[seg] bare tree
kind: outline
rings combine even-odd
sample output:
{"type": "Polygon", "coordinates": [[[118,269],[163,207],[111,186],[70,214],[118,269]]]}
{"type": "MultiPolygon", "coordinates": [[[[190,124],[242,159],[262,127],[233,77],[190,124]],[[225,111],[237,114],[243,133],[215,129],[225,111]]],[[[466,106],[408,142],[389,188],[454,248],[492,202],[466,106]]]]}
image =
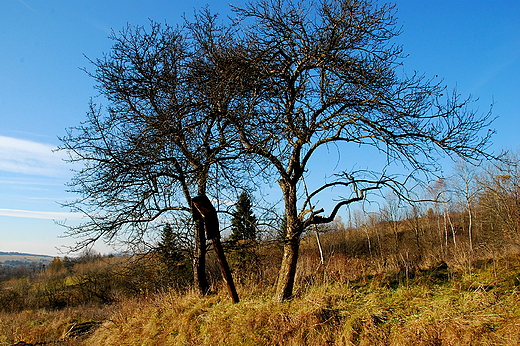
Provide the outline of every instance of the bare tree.
{"type": "Polygon", "coordinates": [[[366,199],[369,192],[389,187],[403,197],[411,186],[411,180],[439,171],[438,156],[447,155],[471,161],[485,155],[491,131],[486,131],[491,119],[489,114],[480,115],[466,108],[472,100],[460,98],[456,93],[448,93],[441,84],[418,75],[402,76],[401,65],[403,55],[400,47],[393,44],[392,39],[399,34],[392,6],[361,0],[328,0],[297,3],[289,0],[260,0],[235,9],[238,15],[237,24],[243,31],[241,36],[245,50],[255,53],[248,65],[261,76],[242,75],[243,80],[265,80],[266,89],[259,88],[243,101],[249,106],[241,113],[228,113],[245,151],[257,160],[259,169],[272,173],[272,179],[278,181],[283,197],[287,229],[284,244],[284,253],[278,279],[276,296],[279,301],[292,297],[301,235],[309,225],[332,222],[341,207],[366,199]],[[389,165],[406,167],[410,173],[405,177],[387,174],[387,168],[375,171],[337,169],[331,173],[329,180],[304,195],[302,181],[314,156],[330,146],[336,146],[345,158],[354,150],[370,147],[385,157],[389,165]],[[341,197],[326,215],[314,202],[320,194],[332,189],[341,192],[341,197]]]}
{"type": "Polygon", "coordinates": [[[400,202],[401,202],[396,195],[392,193],[389,193],[384,196],[385,203],[380,210],[379,213],[380,220],[384,222],[392,232],[394,237],[394,253],[397,254],[400,252],[399,229],[399,221],[404,219],[403,211],[403,207],[400,202]]]}
{"type": "Polygon", "coordinates": [[[196,254],[195,258],[199,287],[204,291],[202,266],[205,241],[202,222],[194,212],[191,202],[192,195],[216,195],[218,181],[227,180],[230,187],[243,183],[241,172],[278,182],[283,197],[285,221],[284,253],[277,283],[277,300],[284,300],[292,297],[301,236],[309,226],[332,222],[342,207],[368,198],[368,194],[389,186],[397,196],[405,197],[414,184],[439,170],[438,156],[447,155],[470,161],[484,157],[492,130],[480,135],[490,123],[490,114],[479,115],[467,108],[471,101],[446,91],[441,84],[420,75],[404,76],[401,67],[403,55],[400,47],[393,44],[392,39],[399,34],[392,5],[377,5],[371,0],[327,0],[296,3],[290,0],[260,0],[235,9],[238,17],[229,25],[221,25],[207,10],[197,14],[194,21],[179,30],[153,24],[149,34],[141,28],[129,28],[113,38],[115,43],[110,54],[94,62],[99,91],[109,100],[110,106],[105,113],[93,105],[86,123],[71,131],[62,146],[71,153],[71,159],[85,162],[86,166],[76,174],[71,187],[83,197],[69,205],[73,209],[86,212],[91,221],[70,229],[72,234],[86,236],[86,243],[102,238],[110,241],[118,235],[138,239],[156,221],[178,212],[190,214],[195,223],[196,254]],[[342,160],[322,184],[311,177],[310,162],[334,146],[345,157],[359,148],[369,148],[383,157],[387,165],[369,170],[347,170],[342,160]],[[317,197],[332,190],[341,196],[327,213],[317,205],[317,197]],[[388,173],[391,167],[404,167],[410,172],[403,176],[388,173]]]}
{"type": "MultiPolygon", "coordinates": [[[[80,161],[84,166],[75,175],[70,185],[72,191],[82,196],[67,205],[73,210],[85,213],[90,219],[78,226],[67,226],[70,235],[81,237],[76,247],[80,248],[101,239],[110,242],[123,238],[132,242],[140,242],[144,234],[169,222],[174,228],[176,219],[192,218],[194,243],[193,266],[195,284],[203,294],[210,288],[205,275],[206,240],[203,220],[193,207],[192,197],[209,195],[216,199],[222,196],[226,180],[232,180],[235,187],[240,182],[238,166],[232,167],[236,154],[232,144],[233,138],[221,120],[223,114],[233,100],[232,89],[227,89],[194,87],[205,66],[199,63],[206,58],[195,31],[188,27],[174,28],[151,22],[149,32],[142,27],[129,26],[118,34],[112,34],[113,48],[103,58],[91,61],[96,70],[89,74],[96,80],[98,92],[110,102],[106,111],[92,103],[86,122],[70,130],[67,136],[62,139],[62,148],[69,152],[71,161],[80,161]]],[[[227,37],[224,31],[214,26],[214,17],[204,11],[198,18],[198,27],[208,29],[207,34],[217,43],[227,37]]]]}
{"type": "MultiPolygon", "coordinates": [[[[482,186],[478,182],[478,173],[474,168],[463,162],[458,162],[455,168],[455,172],[452,178],[453,184],[452,188],[455,195],[467,214],[467,232],[469,244],[469,248],[470,258],[474,248],[474,241],[473,237],[474,229],[474,213],[475,205],[480,194],[482,186]]],[[[456,247],[455,233],[453,233],[454,240],[454,244],[456,247]]]]}
{"type": "Polygon", "coordinates": [[[500,235],[504,235],[516,244],[520,243],[520,161],[517,153],[509,153],[503,161],[487,166],[479,177],[478,181],[481,191],[478,197],[478,208],[481,217],[491,230],[500,235]]]}

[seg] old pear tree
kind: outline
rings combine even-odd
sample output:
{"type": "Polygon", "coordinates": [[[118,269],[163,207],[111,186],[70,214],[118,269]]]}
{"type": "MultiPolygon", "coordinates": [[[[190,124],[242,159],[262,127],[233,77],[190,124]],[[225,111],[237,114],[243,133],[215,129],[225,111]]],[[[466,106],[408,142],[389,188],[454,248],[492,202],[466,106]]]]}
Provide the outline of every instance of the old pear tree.
{"type": "Polygon", "coordinates": [[[286,223],[283,256],[278,278],[276,296],[279,301],[292,297],[301,236],[309,226],[333,221],[340,208],[367,198],[368,193],[388,188],[406,199],[411,187],[439,171],[438,158],[446,156],[472,161],[485,157],[492,131],[487,128],[491,121],[490,113],[480,114],[468,108],[472,101],[446,89],[441,83],[417,74],[407,76],[402,69],[404,54],[394,40],[399,34],[394,7],[374,1],[354,0],[327,0],[299,2],[287,0],[259,0],[236,9],[238,25],[243,29],[241,35],[254,71],[262,71],[260,76],[244,76],[260,87],[252,97],[242,102],[250,107],[243,113],[227,113],[226,117],[238,135],[243,151],[255,159],[259,171],[268,171],[279,186],[283,200],[286,223]],[[312,175],[310,161],[319,159],[325,168],[327,153],[335,148],[341,157],[337,165],[328,172],[326,180],[313,177],[312,188],[309,182],[312,175]],[[348,160],[360,151],[381,156],[386,165],[368,169],[349,169],[357,164],[348,160]],[[327,212],[316,203],[322,194],[332,192],[335,197],[333,206],[327,212]]]}

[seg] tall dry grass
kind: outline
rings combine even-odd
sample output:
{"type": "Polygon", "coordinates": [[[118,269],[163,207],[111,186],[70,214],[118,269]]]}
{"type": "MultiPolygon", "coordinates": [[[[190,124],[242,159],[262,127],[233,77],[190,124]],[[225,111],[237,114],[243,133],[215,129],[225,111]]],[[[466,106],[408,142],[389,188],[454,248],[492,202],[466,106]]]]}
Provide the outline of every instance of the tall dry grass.
{"type": "Polygon", "coordinates": [[[25,310],[18,312],[0,312],[0,345],[10,345],[22,341],[28,343],[53,343],[60,340],[60,345],[82,345],[82,338],[68,338],[67,333],[73,326],[87,322],[99,322],[106,321],[115,311],[116,306],[82,305],[84,306],[70,307],[59,310],[47,310],[43,309],[31,310],[25,310]]]}
{"type": "Polygon", "coordinates": [[[232,305],[223,291],[208,297],[201,297],[194,293],[182,294],[171,292],[162,293],[148,299],[127,301],[87,342],[98,345],[333,345],[518,345],[520,341],[520,295],[518,277],[520,273],[519,258],[494,265],[490,263],[478,269],[478,273],[469,274],[459,273],[452,278],[430,279],[434,272],[426,272],[417,276],[408,286],[392,287],[388,279],[375,277],[365,281],[323,284],[310,286],[289,302],[277,303],[271,300],[271,290],[241,291],[242,303],[232,305]]]}
{"type": "Polygon", "coordinates": [[[281,254],[280,244],[264,243],[248,249],[255,253],[229,253],[241,300],[240,304],[232,305],[222,285],[216,260],[210,256],[207,266],[213,294],[202,298],[193,291],[167,289],[157,294],[156,283],[167,282],[153,256],[146,256],[134,263],[124,258],[97,259],[74,266],[66,273],[63,268],[55,268],[42,276],[35,284],[22,280],[1,294],[19,293],[20,305],[33,289],[43,287],[53,295],[44,295],[45,299],[65,297],[76,305],[91,296],[99,305],[63,306],[41,309],[14,309],[0,314],[0,343],[10,344],[22,340],[29,342],[47,342],[58,340],[75,345],[185,345],[513,345],[520,344],[520,311],[518,307],[520,280],[520,257],[515,254],[514,244],[504,244],[503,239],[490,237],[484,228],[475,230],[475,248],[469,251],[467,238],[462,234],[449,238],[435,214],[413,221],[407,220],[391,224],[382,222],[357,230],[332,231],[321,235],[324,258],[322,263],[314,234],[302,239],[294,297],[290,302],[277,303],[272,300],[281,254]],[[83,335],[87,339],[63,338],[68,327],[85,322],[102,322],[91,336],[83,335]],[[245,255],[255,259],[246,265],[240,262],[245,255]],[[110,304],[101,304],[100,294],[109,298],[110,304]]]}
{"type": "MultiPolygon", "coordinates": [[[[61,345],[322,345],[514,345],[520,344],[520,256],[514,255],[499,259],[479,260],[471,272],[442,265],[418,271],[406,281],[397,270],[371,275],[369,264],[362,260],[336,255],[329,258],[326,268],[308,271],[313,279],[301,275],[295,298],[288,302],[278,303],[272,300],[274,287],[260,282],[239,285],[241,303],[232,305],[224,288],[214,284],[214,294],[203,297],[192,291],[182,293],[172,290],[122,299],[117,304],[92,306],[70,307],[59,310],[36,310],[0,314],[0,344],[13,344],[18,341],[33,342],[47,342],[62,340],[61,345]],[[94,321],[104,322],[90,335],[84,335],[85,340],[76,338],[64,338],[66,331],[76,324],[94,321]]],[[[316,267],[308,253],[302,259],[302,266],[316,267]]]]}

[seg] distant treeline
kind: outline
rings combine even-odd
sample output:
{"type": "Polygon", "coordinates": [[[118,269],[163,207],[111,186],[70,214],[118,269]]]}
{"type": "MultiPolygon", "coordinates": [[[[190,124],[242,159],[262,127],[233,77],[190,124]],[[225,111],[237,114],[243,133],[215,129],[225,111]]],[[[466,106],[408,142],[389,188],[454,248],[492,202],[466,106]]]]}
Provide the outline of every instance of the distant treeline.
{"type": "Polygon", "coordinates": [[[0,262],[0,266],[9,266],[28,265],[32,265],[30,264],[34,263],[38,264],[39,263],[43,265],[44,266],[51,262],[49,261],[45,261],[41,260],[37,261],[33,260],[5,260],[7,261],[0,262]]]}
{"type": "Polygon", "coordinates": [[[40,256],[42,255],[37,255],[25,253],[15,252],[1,252],[0,250],[0,256],[3,255],[12,255],[29,256],[40,256]]]}
{"type": "Polygon", "coordinates": [[[33,254],[16,252],[1,252],[0,250],[0,256],[23,256],[28,257],[26,256],[35,257],[40,257],[49,258],[49,261],[51,261],[53,257],[52,256],[44,255],[33,254]]]}
{"type": "Polygon", "coordinates": [[[33,263],[44,265],[48,265],[53,259],[53,256],[39,255],[16,252],[0,252],[0,266],[9,266],[30,265],[33,263]]]}

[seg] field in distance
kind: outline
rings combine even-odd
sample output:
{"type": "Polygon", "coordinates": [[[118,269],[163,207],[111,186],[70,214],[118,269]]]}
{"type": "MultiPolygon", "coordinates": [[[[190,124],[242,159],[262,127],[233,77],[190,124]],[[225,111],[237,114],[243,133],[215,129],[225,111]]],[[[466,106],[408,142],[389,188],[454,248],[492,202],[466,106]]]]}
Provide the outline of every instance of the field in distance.
{"type": "Polygon", "coordinates": [[[34,262],[38,263],[39,262],[44,263],[42,264],[47,265],[53,260],[53,256],[31,254],[15,252],[0,252],[0,265],[9,265],[13,266],[21,264],[27,265],[34,262]]]}

